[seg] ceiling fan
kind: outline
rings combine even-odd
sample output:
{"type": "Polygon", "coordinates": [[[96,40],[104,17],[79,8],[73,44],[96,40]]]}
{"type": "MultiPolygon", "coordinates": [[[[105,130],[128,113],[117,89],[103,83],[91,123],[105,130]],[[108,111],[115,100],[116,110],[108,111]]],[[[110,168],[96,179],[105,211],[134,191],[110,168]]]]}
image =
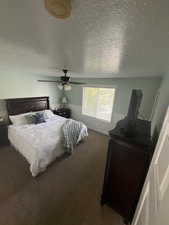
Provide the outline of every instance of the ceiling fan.
{"type": "Polygon", "coordinates": [[[72,86],[71,88],[71,84],[76,85],[81,85],[85,84],[85,83],[70,81],[70,76],[67,76],[68,71],[67,69],[63,69],[64,76],[62,76],[59,78],[61,79],[56,81],[52,80],[38,80],[38,82],[45,82],[56,83],[58,84],[58,88],[61,90],[63,90],[67,91],[71,90],[72,86]]]}

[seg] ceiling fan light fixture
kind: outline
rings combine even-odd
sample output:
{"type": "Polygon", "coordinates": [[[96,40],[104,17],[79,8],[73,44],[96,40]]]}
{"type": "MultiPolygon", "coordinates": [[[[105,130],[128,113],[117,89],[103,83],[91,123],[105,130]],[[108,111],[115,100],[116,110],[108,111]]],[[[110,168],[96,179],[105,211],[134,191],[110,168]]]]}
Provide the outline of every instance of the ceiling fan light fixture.
{"type": "Polygon", "coordinates": [[[63,85],[61,84],[56,85],[58,86],[59,90],[63,90],[63,85]]]}
{"type": "Polygon", "coordinates": [[[70,16],[71,14],[71,0],[45,0],[45,6],[46,8],[51,14],[57,18],[64,19],[70,16]]]}
{"type": "Polygon", "coordinates": [[[58,84],[57,86],[59,89],[60,90],[70,91],[72,88],[70,84],[58,84]]]}
{"type": "Polygon", "coordinates": [[[64,90],[66,91],[70,91],[72,88],[70,84],[66,84],[65,86],[64,84],[64,90]]]}

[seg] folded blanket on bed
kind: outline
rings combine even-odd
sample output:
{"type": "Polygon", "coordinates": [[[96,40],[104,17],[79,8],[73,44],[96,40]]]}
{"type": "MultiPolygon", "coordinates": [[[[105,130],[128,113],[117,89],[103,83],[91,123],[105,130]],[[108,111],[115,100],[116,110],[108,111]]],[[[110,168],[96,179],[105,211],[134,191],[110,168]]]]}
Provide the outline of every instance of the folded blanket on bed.
{"type": "Polygon", "coordinates": [[[76,144],[78,144],[84,137],[88,136],[88,134],[87,127],[81,122],[70,119],[68,119],[64,124],[62,128],[63,129],[64,141],[64,146],[68,149],[69,153],[73,153],[72,152],[76,144]]]}

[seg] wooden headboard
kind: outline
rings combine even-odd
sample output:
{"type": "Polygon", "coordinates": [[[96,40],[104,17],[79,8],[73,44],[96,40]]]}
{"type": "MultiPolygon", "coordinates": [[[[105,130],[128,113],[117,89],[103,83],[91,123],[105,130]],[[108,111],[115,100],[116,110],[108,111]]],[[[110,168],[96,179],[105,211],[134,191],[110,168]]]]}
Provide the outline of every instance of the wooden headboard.
{"type": "Polygon", "coordinates": [[[33,97],[29,98],[24,98],[6,99],[6,100],[8,115],[15,115],[28,112],[32,112],[39,111],[47,109],[49,109],[49,97],[33,97]]]}

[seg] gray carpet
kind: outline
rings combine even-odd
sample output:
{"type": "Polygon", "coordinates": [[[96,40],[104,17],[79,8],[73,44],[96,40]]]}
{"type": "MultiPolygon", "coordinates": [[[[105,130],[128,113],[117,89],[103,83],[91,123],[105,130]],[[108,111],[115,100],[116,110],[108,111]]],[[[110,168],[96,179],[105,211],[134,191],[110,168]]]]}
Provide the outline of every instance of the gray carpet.
{"type": "Polygon", "coordinates": [[[29,171],[29,166],[22,156],[11,147],[1,147],[0,152],[0,225],[104,225],[122,225],[121,218],[112,210],[105,206],[103,207],[100,206],[100,201],[107,149],[108,141],[108,137],[105,136],[92,131],[90,131],[89,137],[77,147],[73,155],[69,157],[65,157],[55,161],[52,165],[48,167],[47,171],[36,178],[32,178],[29,171]]]}

